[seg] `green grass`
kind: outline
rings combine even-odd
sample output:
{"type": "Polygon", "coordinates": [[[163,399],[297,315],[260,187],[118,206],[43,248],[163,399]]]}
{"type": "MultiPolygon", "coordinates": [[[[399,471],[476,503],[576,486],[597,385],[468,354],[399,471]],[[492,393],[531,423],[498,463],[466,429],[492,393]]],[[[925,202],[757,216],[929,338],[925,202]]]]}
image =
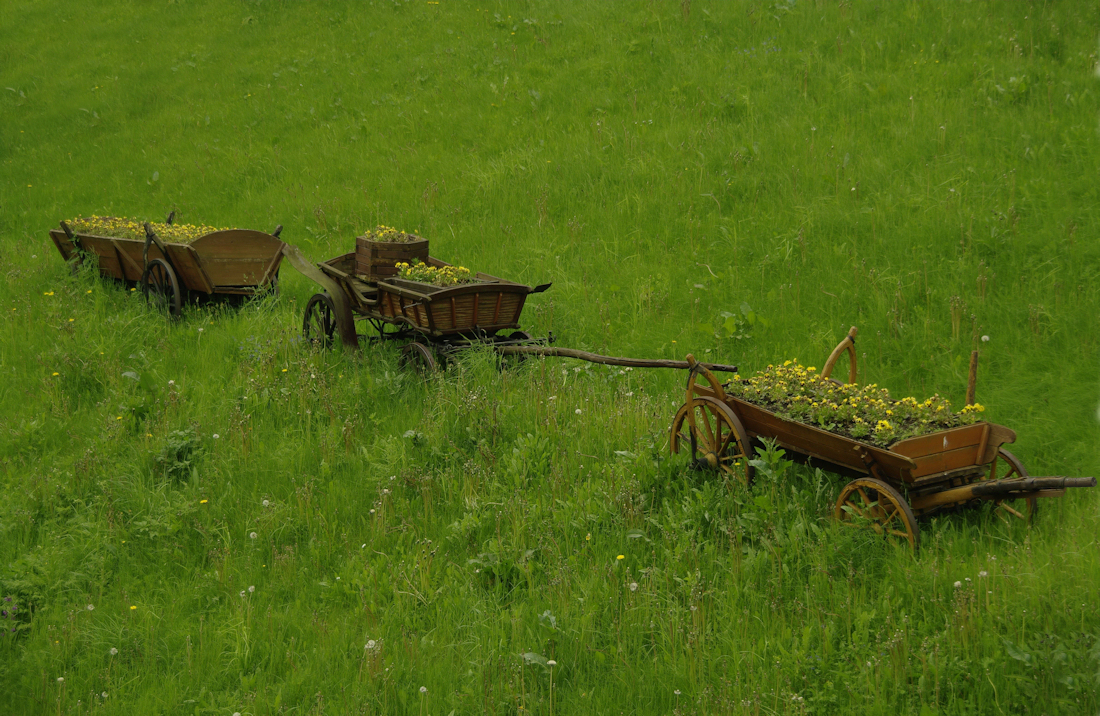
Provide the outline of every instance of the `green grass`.
{"type": "Polygon", "coordinates": [[[1100,473],[1098,274],[1097,8],[1078,3],[531,3],[21,2],[0,3],[0,486],[0,590],[19,607],[0,646],[0,710],[6,713],[230,714],[311,713],[1092,714],[1100,710],[1100,496],[1087,489],[1045,502],[1031,528],[980,510],[925,522],[918,557],[834,525],[830,509],[845,479],[772,461],[752,491],[737,490],[667,454],[667,435],[685,375],[535,360],[501,374],[490,356],[472,353],[427,382],[399,368],[396,347],[312,353],[295,340],[312,284],[284,266],[281,294],[241,306],[192,307],[173,325],[147,310],[139,293],[64,266],[46,235],[64,217],[98,214],[273,229],[317,261],[351,250],[354,236],[380,223],[429,237],[434,257],[552,289],[528,302],[524,328],[570,347],[641,357],[703,356],[755,370],[787,357],[818,365],[852,325],[859,325],[860,378],[921,399],[937,392],[962,405],[970,350],[981,347],[978,396],[990,419],[1018,431],[1013,450],[1036,475],[1100,473]]]}

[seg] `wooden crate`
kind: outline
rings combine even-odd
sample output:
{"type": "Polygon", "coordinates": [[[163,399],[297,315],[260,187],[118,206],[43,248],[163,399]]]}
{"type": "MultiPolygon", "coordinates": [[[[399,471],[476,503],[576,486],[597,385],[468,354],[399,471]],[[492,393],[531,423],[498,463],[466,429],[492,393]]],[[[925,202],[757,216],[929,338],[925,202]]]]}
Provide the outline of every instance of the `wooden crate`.
{"type": "Polygon", "coordinates": [[[411,263],[416,259],[423,263],[428,263],[429,242],[426,238],[410,242],[378,242],[361,236],[356,238],[356,274],[371,282],[396,276],[399,272],[395,265],[400,262],[411,263]]]}

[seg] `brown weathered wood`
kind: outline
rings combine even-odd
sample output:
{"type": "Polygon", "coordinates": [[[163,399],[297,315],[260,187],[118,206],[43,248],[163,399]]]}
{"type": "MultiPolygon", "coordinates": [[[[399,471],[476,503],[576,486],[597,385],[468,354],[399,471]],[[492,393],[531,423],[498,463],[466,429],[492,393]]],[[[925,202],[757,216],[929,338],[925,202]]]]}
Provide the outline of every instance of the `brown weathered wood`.
{"type": "Polygon", "coordinates": [[[976,398],[976,387],[978,360],[978,350],[973,350],[970,357],[968,381],[966,396],[966,405],[974,405],[976,398]]]}
{"type": "Polygon", "coordinates": [[[501,305],[503,298],[503,292],[497,294],[497,298],[493,315],[492,323],[495,324],[499,322],[499,318],[501,305]]]}
{"type": "Polygon", "coordinates": [[[217,290],[223,287],[259,286],[268,268],[281,252],[285,243],[269,234],[258,231],[233,229],[212,233],[195,240],[190,245],[195,251],[210,282],[217,290]]]}
{"type": "Polygon", "coordinates": [[[1085,477],[1075,478],[1059,476],[1052,477],[1033,477],[1003,480],[980,481],[964,486],[942,491],[912,497],[910,501],[914,509],[925,510],[934,507],[954,504],[975,499],[1003,499],[1011,497],[1055,496],[1068,488],[1096,487],[1096,477],[1085,477]]]}
{"type": "Polygon", "coordinates": [[[305,259],[297,248],[291,245],[281,242],[280,250],[295,269],[326,289],[333,304],[337,326],[343,345],[349,348],[358,349],[358,342],[351,307],[339,283],[318,269],[317,265],[305,259]]]}
{"type": "Polygon", "coordinates": [[[429,243],[427,239],[398,243],[373,241],[361,236],[356,238],[356,273],[363,275],[372,281],[399,274],[395,264],[402,262],[409,263],[416,261],[427,263],[429,259],[428,251],[429,243]]]}
{"type": "Polygon", "coordinates": [[[109,239],[110,243],[114,249],[118,258],[119,265],[123,268],[123,274],[125,278],[135,281],[140,281],[144,272],[143,268],[136,262],[120,244],[119,240],[113,239],[109,239]]]}
{"type": "Polygon", "coordinates": [[[821,373],[822,378],[829,378],[836,362],[840,355],[845,351],[849,352],[850,368],[848,382],[853,384],[857,382],[857,360],[854,346],[856,336],[858,332],[857,327],[852,326],[847,335],[834,349],[826,361],[821,373]]]}
{"type": "Polygon", "coordinates": [[[210,294],[216,289],[203,269],[198,254],[193,247],[187,244],[170,243],[166,245],[173,266],[182,285],[191,290],[198,290],[210,294]]]}
{"type": "MultiPolygon", "coordinates": [[[[541,355],[545,356],[574,358],[600,364],[647,368],[659,368],[690,369],[687,361],[630,358],[609,356],[573,349],[551,346],[498,346],[494,349],[502,354],[519,355],[541,355]]],[[[730,365],[706,363],[699,363],[710,370],[724,372],[736,372],[738,367],[730,365]]]]}
{"type": "Polygon", "coordinates": [[[65,261],[71,260],[74,256],[76,252],[77,246],[73,238],[69,238],[65,233],[57,230],[50,230],[49,235],[65,261]]]}

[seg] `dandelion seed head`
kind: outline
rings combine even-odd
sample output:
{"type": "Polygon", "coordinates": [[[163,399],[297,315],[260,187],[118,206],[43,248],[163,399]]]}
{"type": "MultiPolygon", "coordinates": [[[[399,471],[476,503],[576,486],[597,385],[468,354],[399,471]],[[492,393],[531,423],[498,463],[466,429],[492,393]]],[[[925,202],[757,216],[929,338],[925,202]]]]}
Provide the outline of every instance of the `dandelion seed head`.
{"type": "Polygon", "coordinates": [[[954,588],[958,589],[962,587],[962,583],[961,581],[957,581],[955,582],[954,583],[954,588]]]}
{"type": "Polygon", "coordinates": [[[420,693],[422,694],[426,694],[428,690],[425,686],[421,686],[419,690],[420,693]]]}

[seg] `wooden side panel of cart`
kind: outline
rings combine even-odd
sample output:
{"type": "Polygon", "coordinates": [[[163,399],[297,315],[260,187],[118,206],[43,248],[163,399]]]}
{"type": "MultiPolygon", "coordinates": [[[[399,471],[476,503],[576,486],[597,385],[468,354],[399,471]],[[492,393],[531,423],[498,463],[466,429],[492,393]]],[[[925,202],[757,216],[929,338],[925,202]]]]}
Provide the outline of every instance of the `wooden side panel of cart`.
{"type": "Polygon", "coordinates": [[[773,439],[786,450],[809,458],[827,468],[846,474],[874,475],[876,470],[882,478],[896,483],[908,482],[912,471],[918,466],[907,456],[863,443],[806,424],[787,420],[754,404],[726,395],[723,400],[739,417],[751,439],[757,441],[763,438],[773,439]]]}
{"type": "Polygon", "coordinates": [[[186,286],[211,292],[237,294],[251,294],[258,287],[268,284],[274,277],[282,257],[283,241],[270,234],[254,230],[233,229],[208,234],[189,244],[169,244],[169,251],[173,253],[173,262],[177,260],[177,246],[179,261],[176,265],[182,274],[185,263],[193,273],[182,281],[186,286]]]}
{"type": "Polygon", "coordinates": [[[392,279],[378,284],[379,296],[379,313],[388,318],[403,317],[419,330],[438,335],[468,332],[476,328],[490,333],[501,330],[517,328],[526,298],[531,289],[524,285],[501,281],[489,283],[470,284],[436,290],[432,290],[419,283],[392,279]]]}
{"type": "MultiPolygon", "coordinates": [[[[164,243],[168,259],[177,273],[182,286],[189,290],[208,293],[249,294],[272,280],[282,258],[283,242],[270,234],[249,230],[228,230],[209,234],[189,244],[177,243],[164,243]]],[[[145,241],[77,233],[75,241],[69,239],[64,232],[53,230],[49,234],[66,261],[76,256],[77,246],[96,256],[101,275],[119,280],[140,281],[144,270],[145,241]]],[[[148,247],[148,260],[166,258],[155,242],[148,247]]]]}

